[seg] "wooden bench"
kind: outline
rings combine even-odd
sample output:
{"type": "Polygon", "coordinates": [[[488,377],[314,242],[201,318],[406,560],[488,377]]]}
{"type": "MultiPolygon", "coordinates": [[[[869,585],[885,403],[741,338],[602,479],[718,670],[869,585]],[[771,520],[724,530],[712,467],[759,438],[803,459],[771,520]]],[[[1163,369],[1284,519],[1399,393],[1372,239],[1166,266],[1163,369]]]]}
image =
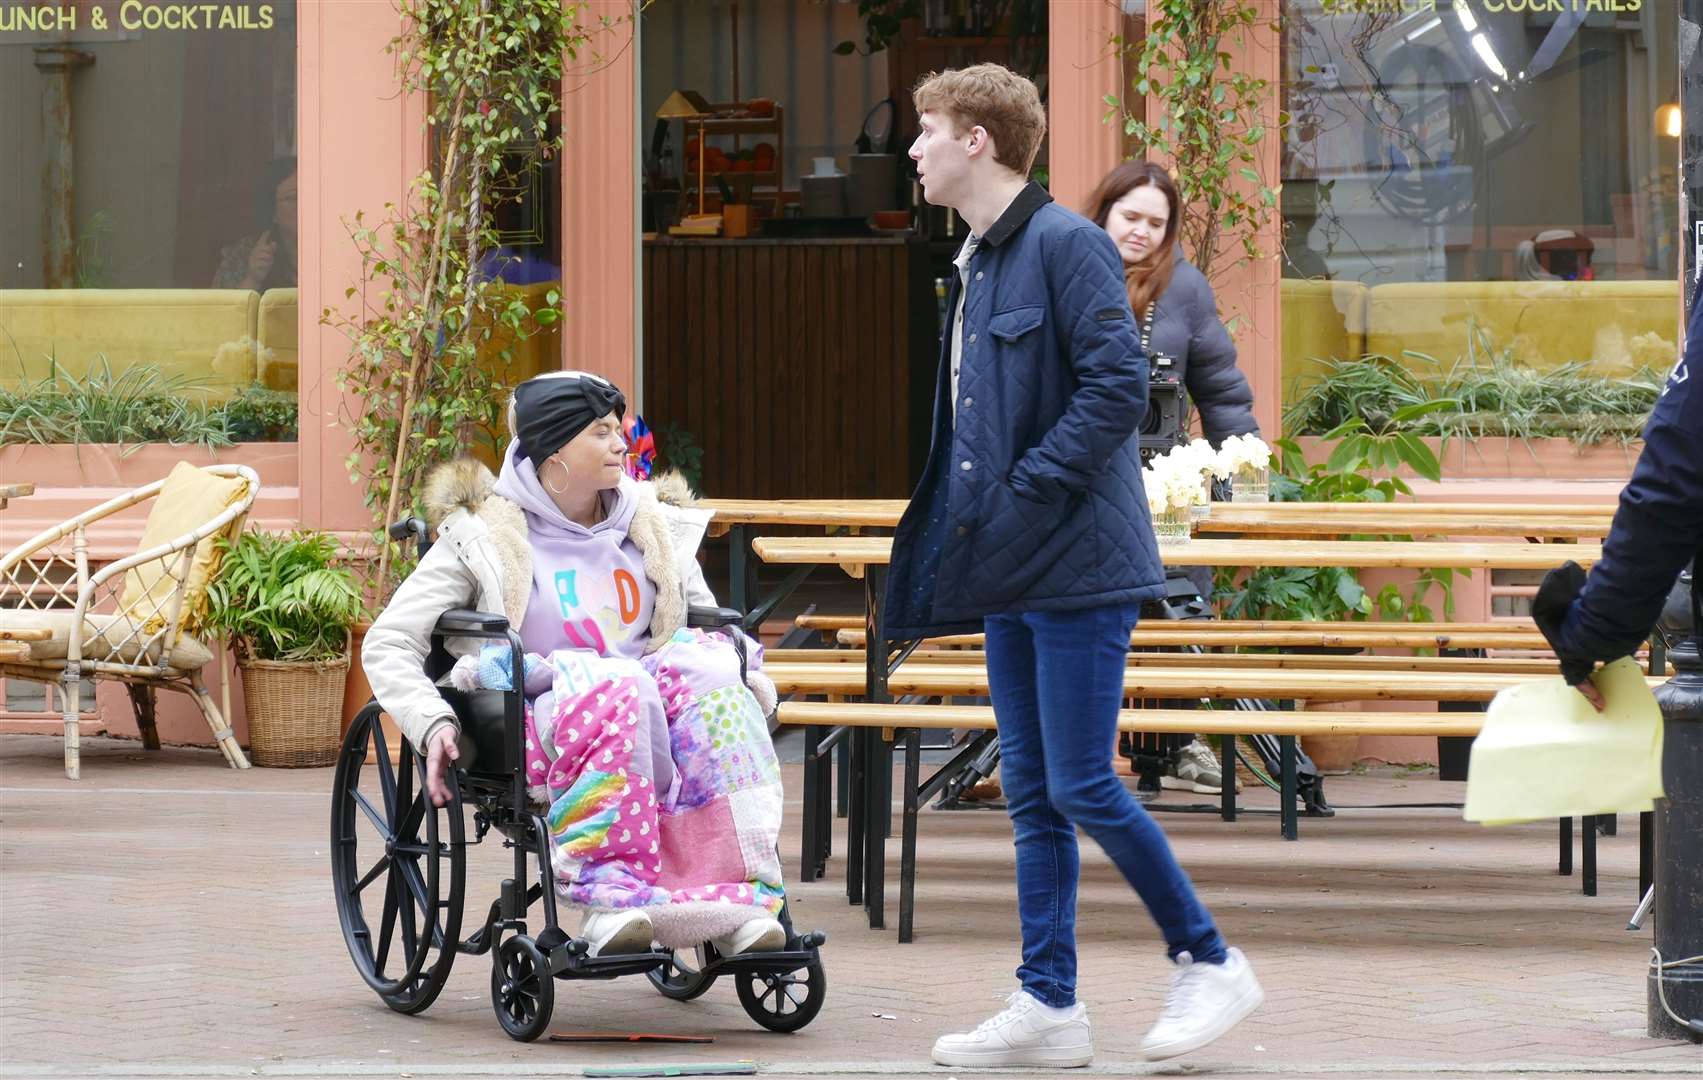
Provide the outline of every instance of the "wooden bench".
{"type": "MultiPolygon", "coordinates": [[[[925,781],[920,776],[921,732],[926,729],[995,730],[994,710],[981,706],[787,702],[778,707],[779,723],[805,729],[805,774],[800,873],[802,881],[822,878],[831,845],[830,752],[855,729],[877,734],[884,752],[872,758],[853,750],[852,782],[868,791],[886,793],[878,772],[890,782],[892,748],[901,740],[905,745],[901,806],[899,942],[913,940],[916,837],[920,809],[979,748],[979,742],[966,747],[925,781]]],[[[1483,723],[1480,713],[1237,711],[1233,710],[1127,709],[1119,713],[1119,731],[1220,735],[1220,763],[1225,778],[1234,777],[1234,739],[1255,732],[1278,735],[1282,749],[1280,810],[1285,838],[1294,839],[1296,781],[1295,737],[1318,734],[1475,736],[1483,723]]],[[[880,802],[854,803],[848,822],[847,887],[849,902],[866,906],[872,929],[884,926],[886,842],[891,795],[882,794],[880,802]]],[[[1585,895],[1596,895],[1596,817],[1581,821],[1581,880],[1585,895]]],[[[1572,818],[1560,819],[1560,873],[1572,872],[1572,818]]],[[[1234,822],[1238,813],[1234,782],[1221,785],[1220,816],[1234,822]]]]}
{"type": "MultiPolygon", "coordinates": [[[[1204,668],[1306,670],[1312,671],[1499,672],[1539,677],[1556,673],[1556,661],[1541,658],[1466,656],[1309,655],[1284,653],[1226,653],[1142,652],[1129,652],[1127,662],[1130,666],[1204,668]]],[[[765,651],[765,664],[798,664],[835,663],[861,666],[867,662],[864,649],[770,649],[765,651]]],[[[978,648],[920,648],[909,655],[906,662],[932,664],[980,663],[985,658],[978,648]]]]}
{"type": "MultiPolygon", "coordinates": [[[[768,563],[793,566],[835,564],[863,583],[866,619],[834,628],[833,633],[867,630],[886,645],[901,645],[897,666],[886,648],[857,663],[776,663],[767,668],[781,692],[863,697],[870,706],[884,706],[893,695],[939,697],[986,696],[986,670],[980,663],[961,661],[909,662],[905,648],[974,646],[974,635],[941,641],[893,643],[887,638],[881,604],[892,538],[850,536],[821,538],[757,537],[751,549],[768,563]]],[[[1167,700],[1230,699],[1249,703],[1267,700],[1405,700],[1478,703],[1531,676],[1528,672],[1436,670],[1337,670],[1132,664],[1125,669],[1125,697],[1167,700]]],[[[1601,544],[1578,543],[1537,545],[1491,540],[1465,542],[1208,539],[1158,549],[1165,564],[1193,566],[1342,566],[1369,568],[1550,569],[1568,558],[1588,567],[1601,557],[1601,544]]],[[[1271,645],[1304,643],[1368,647],[1370,634],[1382,635],[1382,647],[1457,648],[1472,640],[1477,647],[1541,649],[1543,639],[1531,628],[1476,627],[1464,634],[1457,627],[1393,630],[1384,624],[1344,624],[1203,630],[1211,622],[1193,620],[1138,626],[1131,645],[1271,645]]],[[[883,873],[878,860],[891,804],[892,744],[881,737],[891,723],[839,724],[829,739],[845,742],[852,765],[848,825],[848,895],[865,903],[872,928],[884,925],[882,889],[868,885],[883,873]]],[[[815,814],[825,797],[824,759],[818,753],[806,771],[806,803],[815,814]]],[[[1279,713],[1244,709],[1226,713],[1243,734],[1274,734],[1263,726],[1279,713]]],[[[1280,809],[1286,839],[1297,835],[1294,799],[1286,796],[1280,809]]],[[[1201,732],[1204,711],[1182,710],[1179,732],[1201,732]]],[[[1423,713],[1405,733],[1436,732],[1437,713],[1423,713]]],[[[1285,755],[1293,759],[1293,735],[1276,733],[1285,755]]],[[[1144,726],[1158,710],[1141,710],[1144,726]]]]}

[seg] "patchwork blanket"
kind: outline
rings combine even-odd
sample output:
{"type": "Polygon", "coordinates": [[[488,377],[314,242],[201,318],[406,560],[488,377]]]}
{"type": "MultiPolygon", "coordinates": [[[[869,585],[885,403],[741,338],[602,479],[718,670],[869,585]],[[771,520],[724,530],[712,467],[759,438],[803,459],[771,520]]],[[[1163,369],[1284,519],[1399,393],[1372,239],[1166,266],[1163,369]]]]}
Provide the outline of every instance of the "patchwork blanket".
{"type": "MultiPolygon", "coordinates": [[[[545,800],[558,893],[571,905],[605,910],[645,908],[661,945],[686,948],[733,930],[747,920],[779,913],[784,893],[776,848],[783,798],[778,764],[762,710],[740,678],[739,656],[726,637],[683,628],[664,647],[637,661],[574,650],[527,656],[524,683],[528,696],[525,769],[533,794],[545,800]]],[[[491,688],[508,689],[508,648],[494,644],[479,657],[479,683],[491,688]]]]}

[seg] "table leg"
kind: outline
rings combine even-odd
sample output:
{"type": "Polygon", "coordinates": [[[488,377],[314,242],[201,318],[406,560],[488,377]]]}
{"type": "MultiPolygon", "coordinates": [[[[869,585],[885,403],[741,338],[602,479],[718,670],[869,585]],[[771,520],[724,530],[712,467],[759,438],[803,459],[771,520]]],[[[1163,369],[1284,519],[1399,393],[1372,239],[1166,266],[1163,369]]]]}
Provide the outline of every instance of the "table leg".
{"type": "Polygon", "coordinates": [[[1220,756],[1221,770],[1221,819],[1227,822],[1235,822],[1237,815],[1235,784],[1236,767],[1235,746],[1236,736],[1224,734],[1221,738],[1220,756]]]}
{"type": "Polygon", "coordinates": [[[906,740],[901,849],[900,907],[898,937],[899,943],[909,943],[913,938],[917,827],[919,797],[921,730],[914,728],[905,733],[906,740]]]}
{"type": "Polygon", "coordinates": [[[1294,840],[1298,839],[1297,784],[1296,737],[1292,735],[1280,735],[1279,739],[1281,764],[1281,792],[1280,829],[1283,840],[1294,840]]]}

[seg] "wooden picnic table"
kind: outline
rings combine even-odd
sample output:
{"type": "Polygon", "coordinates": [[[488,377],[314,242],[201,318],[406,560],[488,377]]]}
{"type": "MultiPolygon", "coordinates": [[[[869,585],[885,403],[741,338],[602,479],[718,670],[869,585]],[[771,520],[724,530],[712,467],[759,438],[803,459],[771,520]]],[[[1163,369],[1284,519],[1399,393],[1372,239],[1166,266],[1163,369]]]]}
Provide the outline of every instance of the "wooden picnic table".
{"type": "Polygon", "coordinates": [[[50,630],[43,628],[12,628],[0,627],[0,662],[22,662],[30,659],[29,641],[47,641],[51,636],[50,630]]]}
{"type": "Polygon", "coordinates": [[[5,509],[9,500],[13,498],[21,498],[26,497],[34,493],[35,487],[33,483],[0,483],[0,509],[5,509]]]}
{"type": "MultiPolygon", "coordinates": [[[[1391,671],[1318,671],[1275,668],[1148,666],[1138,664],[1125,666],[1124,697],[1175,700],[1221,700],[1254,699],[1332,701],[1358,700],[1487,702],[1501,691],[1532,681],[1533,674],[1494,671],[1466,672],[1447,670],[1391,671]]],[[[888,674],[884,691],[891,696],[982,697],[989,695],[986,663],[904,661],[888,674]]],[[[857,664],[787,662],[763,666],[778,692],[859,696],[867,692],[865,669],[857,664]]],[[[1665,679],[1649,678],[1650,686],[1660,685],[1665,679]]]]}
{"type": "MultiPolygon", "coordinates": [[[[1503,537],[1539,540],[1596,538],[1607,534],[1614,508],[1612,504],[1564,504],[1420,503],[1214,502],[1211,516],[1197,528],[1203,534],[1252,537],[1337,536],[1350,532],[1365,535],[1503,537]]],[[[823,530],[829,534],[857,534],[866,529],[891,530],[897,526],[909,500],[790,499],[784,500],[709,499],[696,504],[712,512],[709,535],[730,534],[728,603],[747,615],[748,627],[766,618],[815,568],[803,562],[766,596],[759,596],[751,546],[756,530],[777,526],[823,530]]]]}
{"type": "MultiPolygon", "coordinates": [[[[1588,543],[1536,545],[1489,541],[1357,541],[1238,539],[1196,539],[1184,544],[1158,546],[1162,562],[1172,566],[1248,566],[1493,569],[1549,570],[1569,558],[1588,568],[1601,558],[1601,545],[1588,543]]],[[[754,552],[767,563],[789,565],[839,565],[856,578],[865,566],[886,566],[890,559],[892,538],[878,537],[759,537],[752,541],[754,552]]]]}
{"type": "MultiPolygon", "coordinates": [[[[1603,535],[1614,512],[1613,504],[1382,503],[1296,502],[1241,503],[1218,502],[1204,524],[1273,531],[1278,523],[1291,526],[1290,531],[1344,532],[1344,522],[1364,527],[1356,531],[1395,534],[1521,536],[1603,535]]],[[[709,532],[717,536],[737,526],[778,525],[848,529],[897,527],[908,500],[759,500],[707,499],[695,505],[713,512],[709,532]]]]}

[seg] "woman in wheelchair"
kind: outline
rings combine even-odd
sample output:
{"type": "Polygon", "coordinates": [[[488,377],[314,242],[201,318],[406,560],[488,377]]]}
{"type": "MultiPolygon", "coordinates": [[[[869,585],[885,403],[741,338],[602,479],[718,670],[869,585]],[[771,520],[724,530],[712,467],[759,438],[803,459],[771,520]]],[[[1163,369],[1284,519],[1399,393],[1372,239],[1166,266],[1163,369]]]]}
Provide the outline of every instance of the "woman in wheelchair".
{"type": "MultiPolygon", "coordinates": [[[[554,372],[519,385],[508,408],[512,441],[497,477],[470,459],[441,468],[428,483],[428,512],[437,522],[438,538],[368,633],[361,657],[378,701],[426,758],[426,792],[439,807],[449,799],[445,771],[471,749],[457,719],[425,671],[431,632],[444,611],[468,607],[504,613],[525,647],[526,775],[533,798],[544,801],[557,894],[585,912],[581,935],[591,956],[711,943],[722,956],[784,948],[782,879],[775,847],[783,808],[780,774],[765,720],[774,703],[773,685],[754,668],[741,683],[742,661],[728,638],[685,627],[689,605],[715,605],[695,557],[710,515],[687,507],[691,494],[676,476],[638,483],[625,472],[624,397],[614,385],[590,373],[554,372]]],[[[457,689],[511,689],[511,647],[450,639],[449,650],[458,657],[449,679],[457,689]]]]}

